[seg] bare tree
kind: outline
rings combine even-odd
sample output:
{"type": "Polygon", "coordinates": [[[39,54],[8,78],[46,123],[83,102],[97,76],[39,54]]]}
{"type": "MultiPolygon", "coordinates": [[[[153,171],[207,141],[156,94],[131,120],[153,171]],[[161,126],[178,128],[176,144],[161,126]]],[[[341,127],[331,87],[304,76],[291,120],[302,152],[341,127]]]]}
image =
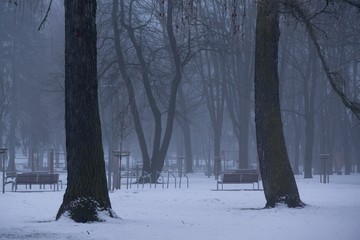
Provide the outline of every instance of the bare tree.
{"type": "Polygon", "coordinates": [[[159,13],[163,18],[165,22],[165,33],[170,55],[169,60],[174,67],[171,76],[167,76],[172,79],[167,85],[169,86],[167,100],[165,100],[166,112],[166,118],[163,122],[163,114],[154,92],[153,79],[151,78],[150,63],[147,58],[154,58],[151,55],[147,57],[145,49],[140,43],[143,43],[142,35],[137,33],[142,30],[146,25],[134,26],[133,0],[128,7],[128,18],[125,18],[125,7],[124,2],[119,3],[121,8],[120,18],[118,14],[119,2],[114,0],[113,5],[112,20],[117,58],[121,74],[125,82],[128,92],[129,101],[135,128],[138,138],[143,160],[143,175],[150,174],[151,178],[142,178],[141,181],[157,181],[159,174],[162,170],[172,134],[178,90],[182,76],[183,67],[186,62],[181,59],[179,48],[174,32],[173,19],[174,10],[175,6],[173,1],[168,1],[166,5],[164,2],[160,3],[160,8],[159,13]],[[120,39],[120,32],[119,21],[126,32],[134,49],[137,62],[140,68],[140,75],[148,103],[150,107],[154,123],[154,133],[152,147],[152,151],[149,151],[149,145],[146,141],[142,123],[140,118],[139,109],[136,99],[133,80],[130,75],[129,69],[125,60],[124,49],[120,39]]]}
{"type": "MultiPolygon", "coordinates": [[[[331,70],[325,58],[325,55],[321,49],[321,47],[315,31],[316,27],[310,21],[314,16],[308,13],[306,9],[303,9],[301,4],[296,0],[289,0],[285,2],[293,11],[294,15],[304,23],[310,38],[315,47],[316,52],[320,60],[322,66],[330,83],[333,90],[340,98],[345,106],[351,110],[358,119],[360,119],[360,105],[355,101],[351,101],[344,90],[344,86],[345,80],[341,73],[332,71],[331,70]]],[[[359,6],[355,1],[343,1],[350,4],[354,6],[359,6]]],[[[326,5],[324,9],[328,6],[326,5]]]]}
{"type": "MultiPolygon", "coordinates": [[[[358,42],[357,39],[359,30],[356,23],[359,19],[358,15],[359,5],[358,1],[327,1],[317,3],[322,6],[314,9],[310,3],[303,4],[296,0],[286,0],[284,3],[286,11],[291,13],[299,22],[303,23],[308,35],[317,55],[323,70],[334,92],[341,100],[344,106],[350,110],[359,121],[360,117],[360,105],[357,96],[351,96],[348,89],[350,80],[346,73],[345,65],[349,65],[344,61],[345,57],[345,46],[349,49],[357,49],[358,42]],[[315,19],[330,23],[331,19],[336,19],[335,26],[341,34],[337,34],[338,38],[338,43],[330,49],[328,42],[325,47],[322,45],[328,37],[324,36],[323,32],[317,30],[320,29],[314,21],[315,19]],[[335,69],[332,63],[335,57],[338,62],[342,62],[342,66],[335,69]],[[340,21],[346,16],[344,20],[349,19],[346,25],[340,21]],[[348,26],[356,26],[351,29],[348,26]],[[328,54],[332,57],[327,57],[328,54]],[[347,14],[342,13],[347,12],[347,14]]],[[[346,173],[349,174],[351,166],[349,154],[347,155],[345,161],[346,173]]],[[[356,67],[358,62],[356,54],[349,57],[354,59],[356,67]]],[[[345,152],[349,151],[348,147],[344,144],[343,151],[345,152]]],[[[342,135],[346,133],[346,130],[343,130],[342,135]]],[[[333,35],[332,39],[327,41],[335,40],[333,35]]],[[[357,91],[355,86],[353,91],[357,91]]],[[[357,51],[350,50],[356,53],[357,51]]]]}
{"type": "Polygon", "coordinates": [[[238,144],[239,155],[238,158],[238,167],[241,169],[245,169],[250,167],[249,151],[250,133],[250,121],[251,107],[253,103],[252,99],[252,95],[254,67],[254,44],[253,44],[255,25],[255,11],[252,9],[255,9],[253,1],[245,1],[241,4],[234,1],[232,3],[231,17],[232,29],[229,37],[232,54],[228,54],[233,56],[230,61],[230,69],[232,70],[232,74],[226,83],[227,87],[226,96],[226,105],[238,144]]]}
{"type": "Polygon", "coordinates": [[[98,212],[102,212],[111,217],[116,217],[112,210],[107,188],[103,150],[102,146],[101,131],[98,103],[97,60],[97,55],[96,44],[97,40],[96,21],[96,0],[66,0],[65,5],[65,116],[66,140],[67,162],[68,175],[67,182],[67,188],[61,205],[56,217],[58,220],[61,216],[67,215],[73,220],[77,222],[83,222],[102,221],[98,212]]]}
{"type": "Polygon", "coordinates": [[[255,115],[257,146],[261,173],[266,201],[266,207],[274,207],[279,203],[283,203],[290,207],[303,207],[304,205],[300,199],[296,183],[289,161],[286,148],[280,111],[279,92],[279,82],[277,66],[278,54],[278,44],[280,32],[279,25],[279,1],[266,0],[258,1],[258,13],[256,23],[255,63],[255,115]]]}

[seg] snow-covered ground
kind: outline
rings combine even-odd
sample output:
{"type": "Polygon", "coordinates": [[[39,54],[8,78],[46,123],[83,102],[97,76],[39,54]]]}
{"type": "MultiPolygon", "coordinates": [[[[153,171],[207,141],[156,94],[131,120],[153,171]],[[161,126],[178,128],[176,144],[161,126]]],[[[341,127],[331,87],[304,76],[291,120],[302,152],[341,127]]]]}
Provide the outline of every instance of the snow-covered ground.
{"type": "MultiPolygon", "coordinates": [[[[195,239],[199,240],[240,239],[249,240],[253,239],[300,240],[308,239],[321,240],[360,240],[360,174],[355,174],[348,176],[330,176],[330,184],[321,184],[317,175],[311,180],[297,177],[298,186],[302,200],[308,205],[303,209],[289,209],[285,207],[280,207],[273,209],[261,209],[265,204],[264,191],[213,191],[216,187],[216,181],[199,174],[191,174],[190,179],[190,187],[179,189],[170,184],[169,189],[163,189],[158,185],[156,189],[148,186],[137,188],[133,185],[132,189],[123,189],[110,193],[113,210],[122,218],[100,223],[84,224],[75,223],[65,219],[53,221],[62,200],[64,189],[58,192],[47,190],[38,191],[38,186],[34,186],[32,191],[24,191],[25,187],[20,185],[20,192],[9,192],[11,186],[7,186],[8,192],[0,195],[0,239],[75,239],[94,239],[159,240],[195,239]]],[[[226,185],[225,189],[245,188],[252,189],[250,185],[226,185]]]]}

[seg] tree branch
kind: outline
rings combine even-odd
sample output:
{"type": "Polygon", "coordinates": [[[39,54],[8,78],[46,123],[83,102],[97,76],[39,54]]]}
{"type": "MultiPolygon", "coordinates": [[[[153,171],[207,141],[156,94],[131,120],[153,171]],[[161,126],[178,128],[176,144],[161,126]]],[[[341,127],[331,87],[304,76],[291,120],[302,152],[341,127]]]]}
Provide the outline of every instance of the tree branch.
{"type": "Polygon", "coordinates": [[[39,32],[41,28],[47,19],[48,15],[50,11],[53,0],[50,1],[50,2],[45,16],[40,24],[38,28],[38,30],[39,32]]]}
{"type": "MultiPolygon", "coordinates": [[[[352,111],[355,116],[360,120],[360,105],[358,102],[352,101],[347,97],[344,91],[343,85],[345,81],[344,77],[338,72],[331,72],[329,67],[326,61],[315,33],[315,28],[307,17],[306,11],[300,7],[300,3],[296,0],[287,0],[288,5],[293,9],[298,16],[304,23],[310,39],[314,45],[324,71],[334,92],[338,95],[345,106],[352,111]]],[[[355,3],[351,1],[345,1],[351,3],[355,3]]]]}

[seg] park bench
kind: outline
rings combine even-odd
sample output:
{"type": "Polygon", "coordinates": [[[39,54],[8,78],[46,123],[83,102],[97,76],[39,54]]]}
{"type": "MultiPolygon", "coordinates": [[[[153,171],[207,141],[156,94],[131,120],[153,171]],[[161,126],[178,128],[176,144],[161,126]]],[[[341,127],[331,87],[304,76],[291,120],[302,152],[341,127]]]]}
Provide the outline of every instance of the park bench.
{"type": "Polygon", "coordinates": [[[56,190],[59,190],[59,182],[61,185],[61,189],[62,187],[62,181],[59,180],[59,174],[41,173],[23,173],[21,174],[17,174],[15,178],[14,184],[15,190],[16,192],[18,184],[19,185],[25,185],[27,190],[27,186],[28,184],[31,190],[31,186],[38,183],[41,190],[46,184],[50,185],[51,188],[54,187],[54,192],[56,186],[56,190]]]}
{"type": "Polygon", "coordinates": [[[6,172],[5,174],[5,178],[4,182],[5,184],[12,183],[13,183],[16,176],[16,172],[6,172]]]}
{"type": "Polygon", "coordinates": [[[16,172],[5,172],[7,173],[3,173],[3,194],[5,191],[5,187],[7,184],[11,184],[14,185],[14,181],[16,176],[16,172]]]}
{"type": "Polygon", "coordinates": [[[259,189],[259,180],[260,176],[256,169],[241,169],[237,170],[234,170],[227,173],[223,173],[220,180],[217,181],[217,190],[219,190],[219,185],[221,185],[221,190],[223,190],[223,185],[226,184],[253,184],[253,190],[255,190],[255,184],[257,184],[257,189],[259,189]]]}

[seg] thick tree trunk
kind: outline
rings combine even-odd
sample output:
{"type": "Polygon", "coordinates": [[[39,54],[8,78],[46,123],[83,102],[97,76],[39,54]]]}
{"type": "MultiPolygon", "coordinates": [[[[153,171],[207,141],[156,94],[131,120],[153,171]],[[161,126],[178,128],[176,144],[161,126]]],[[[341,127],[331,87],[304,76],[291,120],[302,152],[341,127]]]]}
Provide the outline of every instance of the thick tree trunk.
{"type": "Polygon", "coordinates": [[[283,131],[280,111],[279,92],[279,82],[277,69],[278,51],[278,44],[280,32],[279,27],[279,2],[274,0],[263,0],[258,2],[258,10],[256,30],[255,70],[255,118],[257,143],[260,168],[266,201],[267,199],[266,207],[274,207],[279,203],[284,203],[289,207],[300,207],[304,206],[300,198],[294,176],[288,158],[283,131]]]}
{"type": "Polygon", "coordinates": [[[65,0],[65,122],[66,138],[67,164],[68,175],[67,180],[67,187],[62,203],[56,217],[58,220],[62,215],[67,215],[76,222],[83,222],[100,221],[99,212],[105,212],[109,217],[114,217],[109,198],[107,188],[104,158],[101,135],[101,130],[98,105],[97,58],[96,42],[97,38],[96,25],[96,0],[65,0]]]}

